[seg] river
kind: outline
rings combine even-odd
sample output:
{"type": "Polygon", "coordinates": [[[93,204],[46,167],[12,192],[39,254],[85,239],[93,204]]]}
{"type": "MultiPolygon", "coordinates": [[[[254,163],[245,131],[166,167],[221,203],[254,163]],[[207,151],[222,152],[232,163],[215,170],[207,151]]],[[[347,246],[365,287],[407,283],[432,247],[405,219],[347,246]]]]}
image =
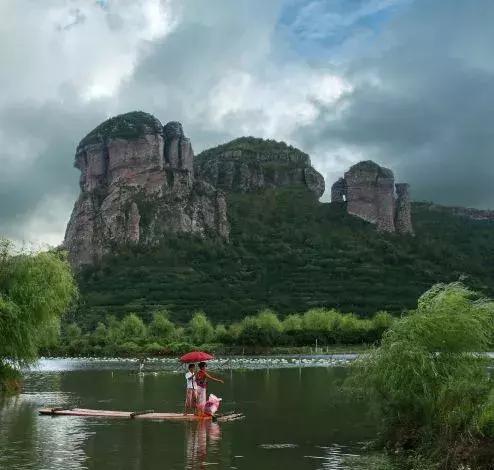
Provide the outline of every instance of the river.
{"type": "Polygon", "coordinates": [[[183,405],[184,387],[183,369],[173,360],[147,361],[140,374],[138,362],[127,360],[48,359],[40,361],[36,368],[26,372],[23,393],[15,397],[0,397],[0,468],[4,470],[36,469],[196,469],[208,467],[222,469],[349,469],[348,456],[360,453],[363,443],[376,435],[375,425],[368,415],[365,403],[357,402],[341,391],[340,386],[348,371],[347,363],[352,358],[344,355],[312,358],[243,358],[211,363],[211,372],[224,378],[225,384],[210,384],[210,391],[223,398],[221,411],[242,411],[246,416],[245,420],[225,423],[197,422],[158,422],[139,420],[39,416],[36,409],[45,406],[97,408],[101,409],[179,411],[183,405]]]}

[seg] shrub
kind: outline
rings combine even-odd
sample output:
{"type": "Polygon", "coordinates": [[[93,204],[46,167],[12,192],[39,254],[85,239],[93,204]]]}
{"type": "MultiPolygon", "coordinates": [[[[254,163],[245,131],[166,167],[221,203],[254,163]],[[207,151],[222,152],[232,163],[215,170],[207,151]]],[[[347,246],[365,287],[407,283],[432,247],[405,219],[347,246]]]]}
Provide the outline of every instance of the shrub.
{"type": "Polygon", "coordinates": [[[154,313],[152,321],[149,326],[149,334],[150,338],[161,342],[165,344],[174,340],[175,338],[175,326],[169,319],[169,315],[167,311],[159,311],[154,313]]]}
{"type": "Polygon", "coordinates": [[[166,346],[165,349],[167,354],[175,355],[179,356],[196,349],[192,344],[185,342],[174,342],[176,343],[171,343],[166,346]]]}
{"type": "Polygon", "coordinates": [[[146,335],[146,327],[141,318],[134,313],[131,313],[124,317],[120,323],[120,340],[125,343],[133,343],[140,344],[144,342],[146,335]]]}
{"type": "Polygon", "coordinates": [[[161,345],[161,344],[154,342],[152,343],[146,344],[144,351],[148,354],[149,354],[153,356],[157,356],[164,355],[166,352],[166,348],[161,345]]]}
{"type": "Polygon", "coordinates": [[[98,346],[102,347],[108,344],[109,340],[108,330],[105,324],[101,322],[100,321],[91,336],[92,343],[96,346],[98,346]]]}
{"type": "Polygon", "coordinates": [[[138,355],[141,351],[142,348],[137,344],[136,343],[131,341],[128,341],[118,346],[118,352],[123,355],[128,356],[134,356],[138,355]]]}
{"type": "Polygon", "coordinates": [[[208,319],[204,312],[196,312],[193,316],[188,325],[188,329],[190,337],[193,343],[197,344],[208,343],[213,339],[214,335],[214,328],[211,323],[208,319]]]}

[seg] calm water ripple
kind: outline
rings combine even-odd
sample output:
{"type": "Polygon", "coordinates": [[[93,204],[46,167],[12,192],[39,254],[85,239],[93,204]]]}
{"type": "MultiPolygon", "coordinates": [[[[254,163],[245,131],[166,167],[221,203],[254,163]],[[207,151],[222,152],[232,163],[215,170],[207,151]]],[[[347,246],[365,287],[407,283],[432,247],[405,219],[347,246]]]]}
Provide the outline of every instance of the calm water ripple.
{"type": "Polygon", "coordinates": [[[223,397],[222,411],[240,410],[246,414],[246,420],[232,423],[192,422],[159,422],[123,419],[38,416],[37,409],[42,406],[81,407],[102,409],[180,411],[183,405],[183,371],[175,360],[161,359],[147,362],[143,374],[137,374],[138,363],[134,361],[90,359],[44,359],[26,375],[24,391],[18,397],[0,398],[0,466],[1,470],[89,469],[197,469],[206,467],[236,469],[346,469],[345,458],[359,453],[362,443],[375,435],[374,425],[365,412],[365,404],[353,402],[341,392],[340,386],[347,373],[346,364],[354,358],[341,355],[312,358],[241,358],[211,362],[211,370],[225,379],[225,385],[211,384],[210,391],[223,397]]]}

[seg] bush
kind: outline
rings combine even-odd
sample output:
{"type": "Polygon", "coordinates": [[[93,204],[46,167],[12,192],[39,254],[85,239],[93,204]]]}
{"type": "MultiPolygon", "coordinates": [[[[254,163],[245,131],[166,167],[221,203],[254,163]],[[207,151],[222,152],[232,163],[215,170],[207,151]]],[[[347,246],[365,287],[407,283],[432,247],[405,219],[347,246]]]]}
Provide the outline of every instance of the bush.
{"type": "Polygon", "coordinates": [[[167,351],[165,347],[158,343],[154,342],[155,343],[150,343],[145,345],[144,351],[148,354],[153,356],[157,356],[164,355],[167,351]]]}
{"type": "Polygon", "coordinates": [[[141,318],[134,313],[131,313],[123,318],[120,324],[120,340],[125,343],[132,343],[141,344],[145,341],[147,329],[141,318]]]}
{"type": "Polygon", "coordinates": [[[167,345],[165,349],[167,354],[175,355],[179,356],[196,349],[192,344],[185,342],[174,342],[176,343],[171,343],[167,345]]]}
{"type": "Polygon", "coordinates": [[[176,332],[175,331],[175,326],[169,319],[169,315],[167,311],[159,311],[154,313],[152,321],[149,326],[149,337],[154,340],[165,344],[174,340],[176,332]]]}
{"type": "Polygon", "coordinates": [[[204,312],[196,312],[193,316],[188,325],[189,334],[193,343],[198,344],[207,343],[213,339],[214,335],[214,328],[211,323],[208,319],[204,312]]]}
{"type": "Polygon", "coordinates": [[[130,341],[128,341],[118,346],[118,349],[119,353],[125,356],[134,356],[138,355],[141,351],[142,349],[139,345],[134,342],[130,341]]]}

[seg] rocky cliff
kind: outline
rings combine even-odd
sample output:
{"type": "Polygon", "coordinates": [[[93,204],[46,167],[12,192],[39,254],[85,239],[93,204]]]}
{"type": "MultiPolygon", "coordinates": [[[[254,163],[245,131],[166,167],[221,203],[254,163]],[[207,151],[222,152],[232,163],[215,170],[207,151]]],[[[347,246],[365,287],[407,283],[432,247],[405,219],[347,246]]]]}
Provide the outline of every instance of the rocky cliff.
{"type": "Polygon", "coordinates": [[[130,243],[148,245],[157,244],[170,233],[187,233],[202,236],[216,236],[228,240],[229,232],[224,194],[206,182],[195,178],[193,172],[193,151],[189,139],[185,137],[181,124],[177,122],[170,122],[163,127],[158,119],[144,112],[132,112],[109,119],[98,126],[81,141],[76,150],[75,165],[81,172],[80,183],[81,194],[75,204],[65,235],[64,246],[68,250],[71,262],[76,266],[91,264],[116,247],[130,243]]]}
{"type": "Polygon", "coordinates": [[[315,194],[318,199],[324,193],[325,185],[324,178],[312,167],[309,156],[301,151],[284,143],[250,137],[242,137],[220,146],[205,151],[196,156],[194,169],[196,176],[225,191],[240,192],[248,192],[262,189],[292,186],[305,186],[315,194]]]}
{"type": "Polygon", "coordinates": [[[403,183],[395,185],[393,172],[389,169],[382,167],[371,161],[363,161],[354,165],[345,173],[344,177],[333,184],[331,192],[332,202],[341,202],[346,201],[348,213],[359,217],[371,223],[375,224],[378,230],[384,232],[396,232],[402,234],[409,234],[413,233],[411,217],[411,203],[409,193],[409,185],[403,183]]]}

